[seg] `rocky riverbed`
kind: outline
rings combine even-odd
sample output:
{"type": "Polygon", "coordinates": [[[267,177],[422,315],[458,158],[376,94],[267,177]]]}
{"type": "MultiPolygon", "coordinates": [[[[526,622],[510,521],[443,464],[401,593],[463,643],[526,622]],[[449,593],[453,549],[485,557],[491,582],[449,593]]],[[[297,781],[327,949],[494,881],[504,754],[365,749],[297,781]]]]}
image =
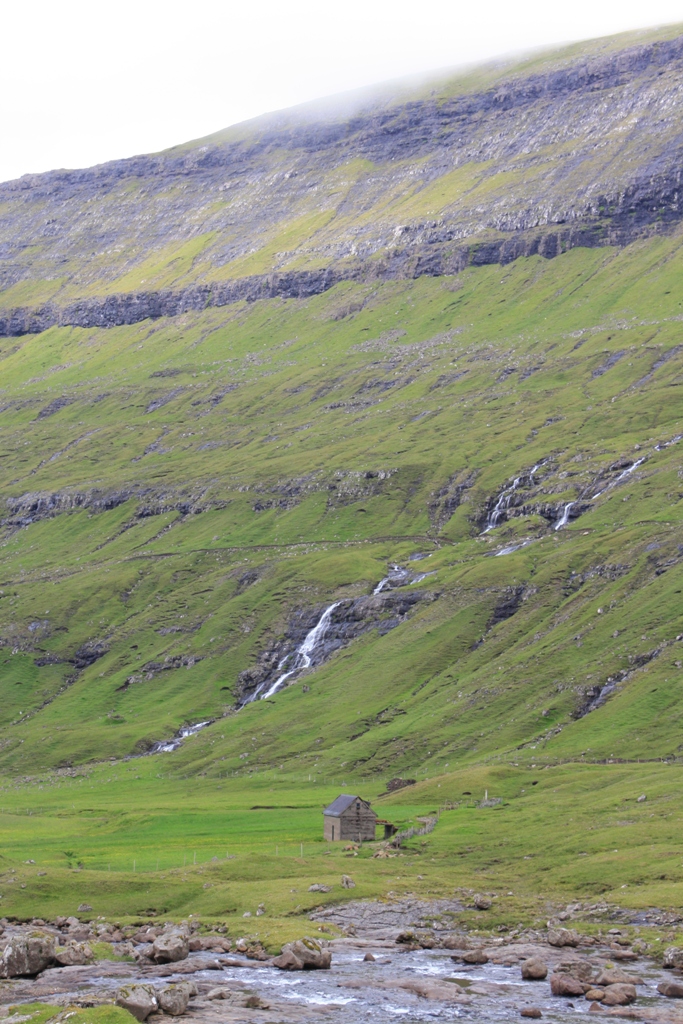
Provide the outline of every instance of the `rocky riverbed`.
{"type": "Polygon", "coordinates": [[[353,903],[319,912],[309,926],[318,937],[310,942],[289,944],[279,957],[269,957],[258,945],[220,935],[199,935],[198,925],[168,924],[124,931],[102,922],[82,923],[75,918],[21,925],[3,922],[0,994],[0,1017],[21,1021],[20,1004],[40,1001],[58,1006],[90,1006],[118,1002],[140,1019],[159,1020],[166,1015],[199,1022],[294,1022],[315,1020],[380,1022],[395,1018],[414,1022],[463,1019],[500,1021],[544,1017],[563,1022],[581,1012],[663,1023],[683,1020],[683,952],[674,947],[665,954],[662,967],[616,927],[599,941],[556,923],[541,933],[485,938],[465,934],[456,927],[457,901],[443,900],[387,903],[353,903]],[[107,935],[116,956],[127,955],[129,960],[93,960],[92,941],[107,935]],[[341,914],[346,935],[325,940],[318,929],[341,914]]]}

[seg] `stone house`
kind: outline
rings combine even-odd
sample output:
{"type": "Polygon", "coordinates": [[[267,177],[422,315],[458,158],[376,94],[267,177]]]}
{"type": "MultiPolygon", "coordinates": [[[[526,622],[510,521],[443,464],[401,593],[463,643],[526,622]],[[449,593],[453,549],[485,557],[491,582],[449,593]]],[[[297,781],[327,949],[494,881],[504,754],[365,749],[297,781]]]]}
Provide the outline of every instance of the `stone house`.
{"type": "Polygon", "coordinates": [[[324,839],[331,841],[374,841],[377,818],[377,814],[372,810],[369,803],[356,795],[343,795],[339,796],[327,807],[323,810],[324,820],[324,839]]]}

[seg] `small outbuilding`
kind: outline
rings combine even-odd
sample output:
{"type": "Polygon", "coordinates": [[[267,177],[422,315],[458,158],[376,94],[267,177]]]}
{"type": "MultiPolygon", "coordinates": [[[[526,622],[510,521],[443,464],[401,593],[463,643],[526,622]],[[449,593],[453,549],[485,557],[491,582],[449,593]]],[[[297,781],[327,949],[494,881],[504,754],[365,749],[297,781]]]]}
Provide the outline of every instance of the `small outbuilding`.
{"type": "Polygon", "coordinates": [[[342,794],[323,810],[324,820],[324,838],[329,841],[374,841],[378,815],[371,809],[369,802],[356,795],[350,795],[342,794]]]}

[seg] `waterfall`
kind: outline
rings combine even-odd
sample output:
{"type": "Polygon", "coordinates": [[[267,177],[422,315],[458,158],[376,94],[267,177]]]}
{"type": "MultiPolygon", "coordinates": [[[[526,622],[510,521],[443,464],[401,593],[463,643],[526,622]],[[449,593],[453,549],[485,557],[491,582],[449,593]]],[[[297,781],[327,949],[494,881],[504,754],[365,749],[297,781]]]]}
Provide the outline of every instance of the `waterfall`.
{"type": "Polygon", "coordinates": [[[390,568],[388,575],[379,582],[373,591],[373,596],[381,593],[388,585],[399,586],[405,585],[409,578],[409,572],[404,568],[398,565],[392,564],[390,568]]]}
{"type": "MultiPolygon", "coordinates": [[[[288,678],[310,667],[316,647],[321,643],[330,624],[332,614],[340,602],[335,602],[326,608],[318,622],[308,633],[293,655],[294,659],[293,667],[280,675],[269,687],[265,693],[261,691],[268,685],[267,681],[257,690],[249,702],[259,699],[267,699],[276,693],[288,678]]],[[[282,668],[291,655],[287,655],[278,665],[278,669],[282,668]]]]}
{"type": "Polygon", "coordinates": [[[603,494],[610,490],[628,477],[646,460],[646,456],[643,456],[622,472],[602,490],[595,495],[591,500],[595,500],[603,494]]]}
{"type": "Polygon", "coordinates": [[[575,501],[571,501],[565,505],[560,519],[557,523],[554,528],[556,531],[566,526],[569,520],[569,514],[571,509],[575,503],[575,501]]]}
{"type": "Polygon", "coordinates": [[[512,485],[502,491],[493,509],[489,515],[483,533],[486,533],[498,526],[501,518],[510,506],[513,495],[521,483],[528,478],[530,483],[534,483],[533,478],[535,473],[543,463],[539,462],[530,470],[528,474],[522,474],[514,479],[512,485]]]}
{"type": "Polygon", "coordinates": [[[156,743],[149,752],[152,754],[176,751],[182,744],[182,740],[193,735],[209,725],[212,724],[213,720],[207,720],[191,725],[182,726],[178,731],[173,739],[156,743]]]}
{"type": "Polygon", "coordinates": [[[612,486],[615,486],[625,479],[641,465],[645,461],[645,457],[641,457],[631,466],[626,469],[620,473],[618,477],[613,482],[612,486]]]}

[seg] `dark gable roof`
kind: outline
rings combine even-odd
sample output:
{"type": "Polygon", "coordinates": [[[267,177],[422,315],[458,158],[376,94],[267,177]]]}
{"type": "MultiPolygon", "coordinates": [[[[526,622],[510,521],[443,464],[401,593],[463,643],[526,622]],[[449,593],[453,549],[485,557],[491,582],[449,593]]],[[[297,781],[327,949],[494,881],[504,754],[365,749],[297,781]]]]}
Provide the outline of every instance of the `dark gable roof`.
{"type": "Polygon", "coordinates": [[[356,795],[350,795],[342,794],[335,799],[329,806],[324,809],[323,814],[338,817],[352,805],[356,801],[362,801],[369,809],[369,804],[360,797],[356,795]]]}

